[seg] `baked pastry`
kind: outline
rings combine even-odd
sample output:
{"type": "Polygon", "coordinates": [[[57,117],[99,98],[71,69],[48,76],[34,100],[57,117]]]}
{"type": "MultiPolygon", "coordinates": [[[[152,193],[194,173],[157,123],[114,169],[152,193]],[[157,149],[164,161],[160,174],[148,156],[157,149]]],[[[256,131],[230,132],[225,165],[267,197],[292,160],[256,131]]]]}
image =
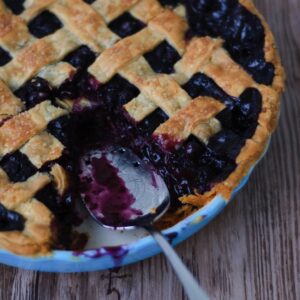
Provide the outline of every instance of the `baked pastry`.
{"type": "Polygon", "coordinates": [[[94,149],[110,144],[124,145],[152,164],[165,180],[172,196],[172,205],[168,214],[161,222],[162,227],[171,224],[207,203],[218,194],[227,199],[262,153],[277,122],[280,95],[283,89],[283,70],[269,28],[250,0],[160,0],[85,0],[5,0],[0,3],[0,247],[21,255],[38,255],[48,253],[53,249],[81,249],[86,239],[74,229],[78,221],[74,204],[80,200],[79,159],[89,149],[94,149]]]}

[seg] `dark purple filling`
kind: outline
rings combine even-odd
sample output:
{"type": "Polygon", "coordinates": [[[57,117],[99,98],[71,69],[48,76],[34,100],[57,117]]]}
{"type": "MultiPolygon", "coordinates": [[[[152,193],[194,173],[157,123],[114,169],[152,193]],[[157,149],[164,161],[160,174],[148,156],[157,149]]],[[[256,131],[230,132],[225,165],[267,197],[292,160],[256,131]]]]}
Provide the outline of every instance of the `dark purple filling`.
{"type": "Polygon", "coordinates": [[[163,73],[170,74],[174,72],[174,65],[180,58],[180,56],[176,50],[166,41],[164,41],[155,48],[149,52],[145,54],[144,55],[145,58],[156,73],[163,73]]]}
{"type": "Polygon", "coordinates": [[[9,231],[18,230],[20,231],[24,229],[24,225],[25,221],[23,217],[19,214],[16,212],[9,210],[7,210],[1,203],[0,206],[0,232],[3,231],[9,231]]]}
{"type": "Polygon", "coordinates": [[[27,110],[31,108],[45,100],[52,100],[53,98],[52,89],[47,81],[41,78],[37,77],[32,79],[25,83],[21,88],[16,91],[15,92],[16,96],[20,98],[25,104],[27,110]]]}
{"type": "Polygon", "coordinates": [[[1,160],[0,164],[1,168],[5,171],[9,178],[12,182],[21,182],[25,181],[30,177],[36,173],[37,171],[36,167],[30,162],[27,156],[18,151],[15,152],[7,155],[1,160]]]}
{"type": "Polygon", "coordinates": [[[24,8],[23,3],[24,5],[25,0],[4,0],[5,5],[10,9],[11,9],[12,12],[17,15],[21,14],[23,12],[24,8]]]}
{"type": "Polygon", "coordinates": [[[88,48],[89,47],[82,45],[84,46],[81,46],[72,52],[67,55],[64,59],[64,60],[72,65],[76,68],[86,68],[92,64],[95,61],[96,57],[95,53],[88,48]]]}
{"type": "Polygon", "coordinates": [[[6,64],[12,59],[9,53],[2,48],[0,46],[0,66],[4,66],[6,64]]]}
{"type": "Polygon", "coordinates": [[[190,96],[193,99],[199,96],[205,96],[212,97],[222,102],[228,106],[230,107],[235,104],[233,103],[237,100],[226,93],[210,78],[204,74],[202,73],[196,73],[186,84],[182,86],[183,88],[190,96]]]}
{"type": "MultiPolygon", "coordinates": [[[[241,116],[243,100],[235,99],[235,103],[229,112],[232,116],[234,108],[237,113],[236,128],[231,129],[232,125],[218,133],[207,146],[199,142],[196,138],[190,137],[178,151],[170,152],[163,150],[151,135],[154,129],[168,118],[159,108],[139,124],[132,121],[122,109],[122,105],[135,97],[137,93],[130,89],[131,85],[118,75],[105,85],[101,85],[94,91],[94,95],[90,94],[91,88],[86,86],[87,93],[96,108],[89,111],[79,111],[72,116],[73,130],[76,134],[72,143],[77,146],[76,151],[78,156],[90,149],[96,149],[105,145],[114,144],[130,148],[141,158],[151,163],[164,178],[171,192],[173,205],[178,205],[177,198],[186,194],[190,194],[195,189],[202,193],[211,189],[214,184],[225,179],[236,167],[234,160],[246,140],[233,130],[244,132],[244,122],[239,125],[238,121],[241,116]],[[128,88],[125,90],[120,90],[121,85],[128,88]]],[[[251,109],[244,115],[248,121],[257,124],[257,114],[252,115],[251,109]]],[[[84,90],[80,91],[84,96],[84,90]]],[[[262,99],[258,98],[258,102],[262,99]]]]}
{"type": "Polygon", "coordinates": [[[119,226],[125,222],[129,221],[132,217],[141,215],[142,212],[132,207],[135,201],[134,197],[126,187],[124,180],[118,175],[118,171],[105,156],[99,156],[99,150],[86,152],[80,161],[79,174],[80,180],[80,192],[82,197],[89,209],[98,220],[102,223],[111,226],[119,226]]]}
{"type": "Polygon", "coordinates": [[[59,29],[63,26],[60,20],[52,13],[48,11],[44,11],[33,19],[28,25],[29,30],[31,34],[38,38],[42,38],[43,37],[53,33],[59,29]]]}
{"type": "Polygon", "coordinates": [[[190,38],[193,36],[203,36],[222,37],[225,41],[225,47],[235,61],[242,65],[253,77],[257,82],[262,84],[271,85],[273,81],[275,70],[273,64],[266,62],[264,55],[264,43],[265,37],[264,28],[259,18],[250,12],[236,0],[186,0],[185,4],[187,11],[187,16],[190,28],[187,37],[190,38]]]}
{"type": "Polygon", "coordinates": [[[128,36],[132,35],[137,32],[144,28],[146,25],[142,22],[132,16],[132,15],[128,13],[125,13],[119,17],[111,22],[108,27],[115,33],[121,37],[124,38],[128,36]]]}

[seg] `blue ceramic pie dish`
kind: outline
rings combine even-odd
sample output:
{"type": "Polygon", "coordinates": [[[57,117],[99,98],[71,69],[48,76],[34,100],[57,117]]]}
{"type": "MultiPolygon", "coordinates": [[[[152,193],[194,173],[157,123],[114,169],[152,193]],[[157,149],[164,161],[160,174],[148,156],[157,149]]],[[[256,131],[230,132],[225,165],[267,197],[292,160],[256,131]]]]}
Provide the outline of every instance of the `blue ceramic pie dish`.
{"type": "MultiPolygon", "coordinates": [[[[54,251],[50,256],[36,257],[33,258],[29,257],[19,256],[11,253],[4,250],[0,250],[0,263],[20,268],[34,270],[50,272],[82,272],[102,270],[118,267],[137,262],[158,254],[160,249],[154,240],[149,236],[145,236],[132,243],[115,246],[103,247],[85,251],[80,253],[75,253],[71,251],[54,251]]],[[[220,196],[216,196],[210,203],[174,226],[164,231],[164,233],[172,243],[172,245],[176,245],[183,241],[201,229],[206,225],[224,209],[228,202],[220,196]]],[[[253,170],[253,167],[248,174],[233,193],[233,197],[247,182],[253,170]]]]}

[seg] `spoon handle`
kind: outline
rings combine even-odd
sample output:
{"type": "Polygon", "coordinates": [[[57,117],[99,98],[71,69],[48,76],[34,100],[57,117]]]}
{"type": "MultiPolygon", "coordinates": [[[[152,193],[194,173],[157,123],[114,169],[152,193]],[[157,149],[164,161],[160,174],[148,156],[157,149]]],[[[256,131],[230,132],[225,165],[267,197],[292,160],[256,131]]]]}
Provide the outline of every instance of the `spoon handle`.
{"type": "Polygon", "coordinates": [[[157,231],[152,228],[147,227],[146,230],[149,232],[159,245],[177,275],[178,278],[181,282],[187,295],[189,300],[209,300],[209,298],[204,290],[200,287],[198,283],[179,257],[175,251],[161,233],[157,231]]]}

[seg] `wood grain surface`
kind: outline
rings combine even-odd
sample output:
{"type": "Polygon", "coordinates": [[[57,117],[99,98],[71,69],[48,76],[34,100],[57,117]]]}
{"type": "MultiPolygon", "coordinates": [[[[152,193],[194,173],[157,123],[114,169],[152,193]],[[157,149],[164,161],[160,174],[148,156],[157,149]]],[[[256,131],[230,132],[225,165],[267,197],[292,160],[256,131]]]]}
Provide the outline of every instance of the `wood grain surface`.
{"type": "MultiPolygon", "coordinates": [[[[281,119],[267,156],[256,169],[249,183],[224,212],[203,230],[177,247],[177,251],[196,277],[200,278],[203,286],[213,299],[273,299],[288,300],[300,299],[300,121],[300,37],[299,33],[300,23],[300,0],[257,0],[256,4],[264,14],[271,26],[276,38],[288,76],[287,89],[283,98],[281,119]]],[[[52,299],[141,299],[146,300],[167,299],[185,299],[183,291],[172,271],[168,266],[163,256],[159,255],[148,260],[121,269],[117,272],[99,272],[65,275],[24,271],[0,265],[0,300],[14,299],[52,299]]]]}

